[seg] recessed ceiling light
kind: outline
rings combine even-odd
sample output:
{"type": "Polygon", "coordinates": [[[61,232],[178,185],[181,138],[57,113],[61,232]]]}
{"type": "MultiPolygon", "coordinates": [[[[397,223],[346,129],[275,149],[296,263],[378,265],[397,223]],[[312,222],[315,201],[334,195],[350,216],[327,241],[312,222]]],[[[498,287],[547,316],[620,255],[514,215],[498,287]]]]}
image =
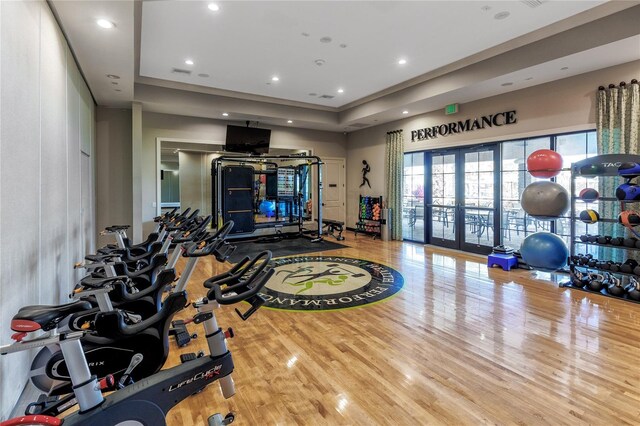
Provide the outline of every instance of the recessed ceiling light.
{"type": "Polygon", "coordinates": [[[197,75],[200,77],[205,78],[211,77],[210,76],[210,75],[205,73],[201,73],[197,75]]]}
{"type": "Polygon", "coordinates": [[[98,19],[96,22],[99,27],[106,29],[111,29],[116,27],[115,23],[112,22],[106,19],[98,19]]]}
{"type": "Polygon", "coordinates": [[[325,37],[320,38],[320,42],[323,43],[330,43],[332,40],[332,38],[328,36],[323,36],[325,37]]]}
{"type": "Polygon", "coordinates": [[[187,59],[186,61],[185,59],[185,64],[190,65],[194,65],[194,64],[193,60],[189,59],[187,59]]]}
{"type": "Polygon", "coordinates": [[[279,77],[277,76],[273,76],[271,80],[275,82],[279,81],[279,77]]]}
{"type": "Polygon", "coordinates": [[[209,3],[207,7],[208,7],[209,10],[214,11],[219,11],[220,8],[219,7],[216,3],[209,3]]]}
{"type": "Polygon", "coordinates": [[[567,70],[570,68],[568,67],[564,66],[566,67],[562,67],[561,70],[567,70]]]}
{"type": "Polygon", "coordinates": [[[309,37],[310,35],[310,34],[306,32],[302,32],[301,35],[305,37],[309,37]]]}
{"type": "Polygon", "coordinates": [[[341,88],[336,91],[339,93],[344,93],[344,90],[341,88]]]}
{"type": "Polygon", "coordinates": [[[405,114],[405,115],[409,113],[409,111],[405,110],[401,112],[403,113],[401,114],[405,114]]]}
{"type": "Polygon", "coordinates": [[[311,96],[317,96],[317,93],[312,92],[307,95],[311,96]]]}
{"type": "Polygon", "coordinates": [[[400,59],[398,62],[398,64],[403,65],[407,63],[406,59],[400,59]]]}
{"type": "Polygon", "coordinates": [[[106,76],[111,79],[120,79],[120,76],[112,74],[107,74],[106,76]]]}
{"type": "Polygon", "coordinates": [[[504,82],[506,83],[503,83],[500,85],[504,87],[513,85],[513,82],[504,82]]]}
{"type": "Polygon", "coordinates": [[[116,81],[112,81],[111,84],[113,85],[117,85],[120,84],[116,81]]]}
{"type": "Polygon", "coordinates": [[[226,117],[230,115],[229,114],[225,112],[221,114],[226,117]]]}
{"type": "Polygon", "coordinates": [[[122,90],[120,89],[115,89],[116,92],[122,92],[122,90]]]}
{"type": "Polygon", "coordinates": [[[502,20],[505,19],[510,16],[510,12],[506,11],[502,11],[494,15],[494,19],[498,20],[502,20]]]}
{"type": "Polygon", "coordinates": [[[528,81],[533,79],[533,77],[529,77],[524,80],[527,80],[528,81]]]}
{"type": "Polygon", "coordinates": [[[292,120],[288,120],[287,122],[288,124],[292,124],[294,122],[292,120]]]}

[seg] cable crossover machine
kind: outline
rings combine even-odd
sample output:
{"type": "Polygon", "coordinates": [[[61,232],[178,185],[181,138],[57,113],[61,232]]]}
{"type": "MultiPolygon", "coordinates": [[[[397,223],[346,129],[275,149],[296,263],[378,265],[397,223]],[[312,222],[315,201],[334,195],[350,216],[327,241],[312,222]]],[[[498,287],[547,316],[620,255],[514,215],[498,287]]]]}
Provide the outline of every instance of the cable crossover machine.
{"type": "Polygon", "coordinates": [[[239,155],[224,155],[212,160],[212,209],[215,219],[212,225],[217,228],[229,220],[233,220],[235,224],[233,231],[239,238],[252,237],[254,232],[261,229],[275,229],[274,235],[280,239],[284,234],[280,231],[285,227],[297,227],[297,232],[287,233],[289,237],[311,237],[313,242],[321,241],[323,232],[322,203],[322,160],[317,156],[305,154],[277,155],[261,155],[241,154],[239,155]],[[306,219],[310,222],[314,204],[317,215],[317,231],[305,232],[304,224],[306,219]],[[317,171],[316,194],[310,194],[311,184],[309,177],[313,166],[317,171]]]}

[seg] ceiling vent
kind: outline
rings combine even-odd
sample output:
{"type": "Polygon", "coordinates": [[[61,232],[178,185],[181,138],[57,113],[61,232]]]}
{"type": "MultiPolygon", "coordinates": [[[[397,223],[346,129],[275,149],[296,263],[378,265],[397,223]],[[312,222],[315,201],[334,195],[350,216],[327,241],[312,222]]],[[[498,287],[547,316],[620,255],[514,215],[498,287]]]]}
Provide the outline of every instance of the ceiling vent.
{"type": "Polygon", "coordinates": [[[177,68],[173,68],[172,71],[172,73],[188,75],[191,75],[191,71],[189,70],[181,69],[177,68]]]}
{"type": "Polygon", "coordinates": [[[536,8],[547,2],[549,0],[521,0],[521,4],[522,3],[531,8],[536,8]]]}
{"type": "Polygon", "coordinates": [[[328,95],[324,94],[324,95],[319,96],[319,98],[324,99],[332,99],[335,97],[332,95],[328,95]]]}
{"type": "Polygon", "coordinates": [[[351,126],[349,127],[360,128],[361,128],[369,126],[369,124],[365,123],[354,123],[349,125],[351,126]]]}

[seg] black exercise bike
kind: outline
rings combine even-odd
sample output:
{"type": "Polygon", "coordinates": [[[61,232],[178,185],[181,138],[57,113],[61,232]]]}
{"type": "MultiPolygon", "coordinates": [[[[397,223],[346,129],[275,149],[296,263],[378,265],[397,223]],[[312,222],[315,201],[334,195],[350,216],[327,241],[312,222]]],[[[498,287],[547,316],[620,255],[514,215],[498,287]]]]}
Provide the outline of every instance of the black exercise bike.
{"type": "MultiPolygon", "coordinates": [[[[231,376],[234,366],[231,354],[227,348],[226,339],[233,337],[233,330],[223,331],[218,325],[214,312],[221,305],[230,305],[245,301],[252,305],[245,314],[235,309],[244,321],[262,306],[264,300],[258,293],[274,273],[270,265],[271,253],[266,250],[252,260],[244,259],[241,267],[213,277],[205,282],[205,286],[210,289],[205,297],[191,304],[198,310],[192,319],[194,323],[203,323],[210,353],[172,368],[164,370],[110,394],[105,397],[102,392],[112,387],[115,379],[109,376],[100,380],[90,372],[80,340],[87,332],[70,330],[64,333],[53,332],[40,337],[24,340],[24,333],[34,332],[50,324],[59,322],[77,307],[71,309],[56,307],[41,307],[39,314],[12,320],[12,328],[21,339],[10,345],[0,347],[0,355],[27,350],[52,344],[59,344],[68,367],[74,391],[80,410],[64,418],[64,425],[111,426],[137,423],[146,426],[166,425],[165,417],[169,410],[181,401],[198,392],[214,381],[219,381],[224,398],[229,398],[235,394],[235,386],[231,376]]],[[[114,311],[97,315],[95,326],[100,333],[111,337],[125,336],[132,332],[121,312],[114,311]]],[[[35,415],[15,418],[2,422],[0,426],[25,425],[58,425],[63,423],[60,419],[48,416],[35,415]]],[[[214,414],[207,420],[210,426],[226,425],[234,421],[234,414],[230,413],[225,416],[214,414]]]]}

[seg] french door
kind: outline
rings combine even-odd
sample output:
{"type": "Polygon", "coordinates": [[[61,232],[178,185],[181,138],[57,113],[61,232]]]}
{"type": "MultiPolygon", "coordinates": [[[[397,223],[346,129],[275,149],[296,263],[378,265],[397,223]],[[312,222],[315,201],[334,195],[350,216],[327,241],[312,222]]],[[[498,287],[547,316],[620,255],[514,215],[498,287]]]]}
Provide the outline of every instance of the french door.
{"type": "Polygon", "coordinates": [[[491,248],[499,243],[499,213],[497,209],[499,202],[499,184],[498,151],[496,145],[485,145],[476,147],[427,152],[427,161],[430,172],[427,181],[428,194],[426,207],[427,241],[435,245],[484,254],[491,252],[491,248]]]}

